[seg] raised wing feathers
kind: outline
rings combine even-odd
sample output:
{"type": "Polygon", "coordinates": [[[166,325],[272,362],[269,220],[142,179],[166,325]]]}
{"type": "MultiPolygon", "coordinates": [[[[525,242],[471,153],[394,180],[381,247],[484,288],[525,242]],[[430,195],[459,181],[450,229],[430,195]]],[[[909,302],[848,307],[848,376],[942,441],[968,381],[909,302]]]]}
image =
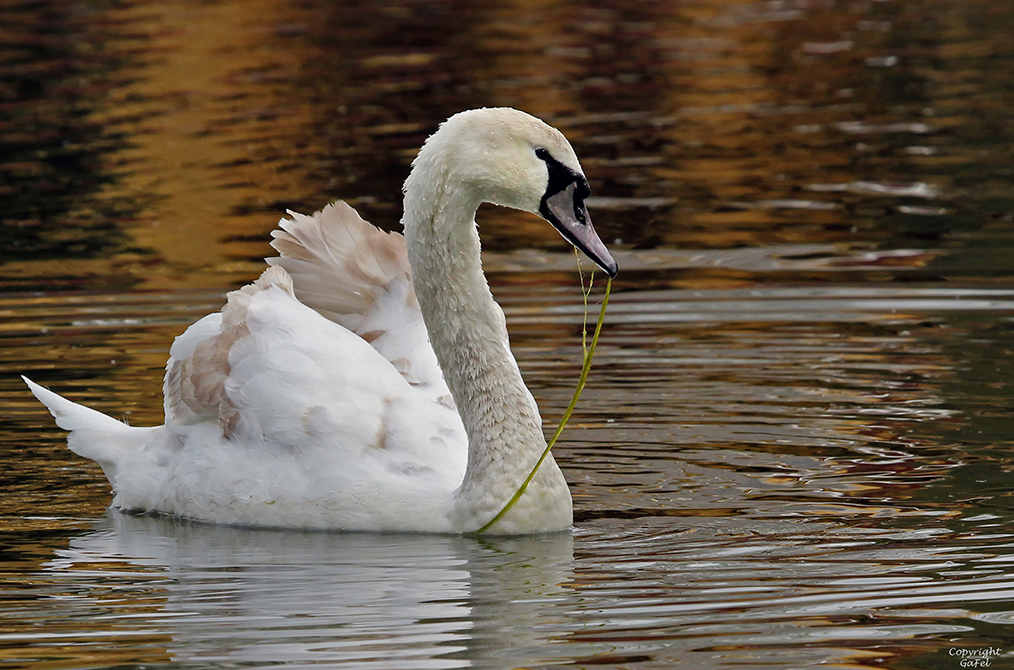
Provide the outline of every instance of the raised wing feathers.
{"type": "Polygon", "coordinates": [[[343,201],[338,201],[311,216],[290,212],[292,218],[280,221],[280,229],[272,232],[272,244],[281,257],[267,259],[268,264],[284,268],[292,278],[296,297],[303,303],[362,337],[395,366],[406,380],[443,404],[454,406],[430,344],[413,286],[404,238],[401,234],[384,232],[361,218],[355,210],[343,201]]]}
{"type": "Polygon", "coordinates": [[[366,317],[377,301],[391,295],[396,284],[403,288],[404,307],[418,310],[418,303],[411,283],[410,270],[403,236],[384,232],[362,219],[355,210],[343,201],[337,201],[311,216],[289,212],[293,219],[281,219],[280,228],[272,232],[272,244],[281,257],[266,259],[269,264],[283,267],[291,277],[299,300],[334,321],[357,333],[366,317]]]}
{"type": "MultiPolygon", "coordinates": [[[[247,313],[253,299],[261,291],[281,291],[357,335],[379,353],[405,380],[432,401],[452,409],[454,405],[429,342],[413,287],[403,235],[383,232],[362,219],[350,206],[340,201],[311,216],[289,212],[293,219],[283,219],[273,235],[272,245],[281,257],[266,259],[270,266],[257,281],[229,294],[227,303],[219,314],[211,314],[193,325],[173,343],[164,381],[166,421],[185,433],[187,426],[217,420],[225,437],[231,434],[240,418],[240,410],[230,395],[230,356],[236,343],[250,333],[247,313]]],[[[278,355],[285,356],[285,342],[277,341],[278,355]]],[[[375,358],[375,365],[386,365],[375,358]]]]}

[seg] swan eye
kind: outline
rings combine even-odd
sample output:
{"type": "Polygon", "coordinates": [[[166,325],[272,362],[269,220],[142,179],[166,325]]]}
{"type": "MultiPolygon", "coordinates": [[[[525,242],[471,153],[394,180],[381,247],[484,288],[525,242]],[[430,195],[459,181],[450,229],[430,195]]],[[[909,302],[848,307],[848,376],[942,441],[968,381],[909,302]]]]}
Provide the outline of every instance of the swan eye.
{"type": "Polygon", "coordinates": [[[540,159],[544,161],[548,161],[551,157],[549,152],[544,148],[540,147],[535,149],[535,155],[540,159]]]}

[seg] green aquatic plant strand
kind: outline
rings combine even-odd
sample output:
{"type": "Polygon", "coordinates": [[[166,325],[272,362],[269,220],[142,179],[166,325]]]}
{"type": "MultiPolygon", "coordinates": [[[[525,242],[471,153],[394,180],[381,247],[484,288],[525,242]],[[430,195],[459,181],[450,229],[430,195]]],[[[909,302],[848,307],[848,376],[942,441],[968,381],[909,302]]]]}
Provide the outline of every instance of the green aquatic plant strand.
{"type": "Polygon", "coordinates": [[[582,270],[580,254],[575,246],[574,253],[578,269],[579,279],[582,289],[584,311],[583,309],[582,328],[582,351],[584,356],[587,356],[587,328],[588,306],[588,299],[592,291],[594,280],[594,275],[595,267],[593,264],[587,288],[585,288],[584,281],[584,275],[582,270]]]}
{"type": "MultiPolygon", "coordinates": [[[[603,323],[611,289],[611,278],[608,278],[602,301],[600,312],[590,345],[585,350],[585,339],[583,333],[582,344],[584,351],[584,361],[580,377],[571,401],[567,407],[555,432],[529,474],[515,493],[500,511],[488,522],[475,532],[484,533],[498,521],[507,514],[524,493],[533,478],[561,434],[575,407],[585,386],[603,323]]],[[[582,276],[582,290],[586,307],[585,314],[587,319],[587,302],[591,287],[591,281],[589,285],[588,292],[584,292],[582,276]]]]}

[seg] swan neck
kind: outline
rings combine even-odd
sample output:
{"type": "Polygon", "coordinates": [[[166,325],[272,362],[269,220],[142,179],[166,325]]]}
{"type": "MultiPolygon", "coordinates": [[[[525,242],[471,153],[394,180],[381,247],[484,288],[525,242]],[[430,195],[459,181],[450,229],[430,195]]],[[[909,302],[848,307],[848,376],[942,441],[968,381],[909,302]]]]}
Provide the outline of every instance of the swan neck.
{"type": "MultiPolygon", "coordinates": [[[[466,474],[456,494],[453,513],[466,520],[464,524],[480,527],[501,509],[533,467],[546,445],[537,405],[524,383],[510,348],[504,314],[492,296],[481,265],[480,245],[474,217],[481,200],[464,188],[449,188],[448,172],[418,162],[406,185],[404,229],[415,289],[433,348],[464,425],[469,442],[466,474]]],[[[534,481],[557,476],[566,496],[566,515],[570,514],[570,499],[561,473],[550,455],[534,481]]],[[[558,527],[566,527],[570,522],[568,517],[558,527]]]]}

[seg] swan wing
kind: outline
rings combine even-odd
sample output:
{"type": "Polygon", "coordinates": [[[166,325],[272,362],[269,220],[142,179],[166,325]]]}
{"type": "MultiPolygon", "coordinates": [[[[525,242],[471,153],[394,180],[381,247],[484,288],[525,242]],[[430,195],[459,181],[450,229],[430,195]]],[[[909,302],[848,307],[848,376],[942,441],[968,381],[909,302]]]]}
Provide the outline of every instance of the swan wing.
{"type": "Polygon", "coordinates": [[[272,232],[272,245],[279,253],[279,257],[266,259],[270,265],[283,267],[292,280],[294,292],[299,301],[359,336],[395,367],[405,380],[432,399],[452,408],[453,403],[430,343],[413,286],[404,237],[400,234],[382,231],[363,219],[346,202],[338,201],[311,215],[288,212],[292,218],[280,220],[279,229],[272,232]]]}
{"type": "MultiPolygon", "coordinates": [[[[394,468],[403,473],[437,466],[452,478],[461,476],[462,469],[447,462],[464,464],[464,431],[456,411],[434,400],[406,380],[403,373],[362,338],[296,299],[292,280],[281,266],[268,268],[256,282],[230,293],[224,309],[194,324],[174,342],[166,372],[164,387],[167,428],[185,439],[206,439],[209,426],[217,425],[214,439],[250,446],[258,445],[304,452],[318,446],[347,469],[394,468]]],[[[366,474],[367,480],[383,477],[378,471],[366,474]]]]}
{"type": "Polygon", "coordinates": [[[167,437],[157,449],[140,449],[130,467],[123,467],[115,485],[119,507],[155,510],[222,523],[334,528],[447,530],[446,505],[464,475],[468,443],[458,412],[430,398],[360,336],[299,301],[285,269],[269,267],[256,282],[230,293],[222,311],[198,321],[174,342],[164,380],[167,437]]]}

